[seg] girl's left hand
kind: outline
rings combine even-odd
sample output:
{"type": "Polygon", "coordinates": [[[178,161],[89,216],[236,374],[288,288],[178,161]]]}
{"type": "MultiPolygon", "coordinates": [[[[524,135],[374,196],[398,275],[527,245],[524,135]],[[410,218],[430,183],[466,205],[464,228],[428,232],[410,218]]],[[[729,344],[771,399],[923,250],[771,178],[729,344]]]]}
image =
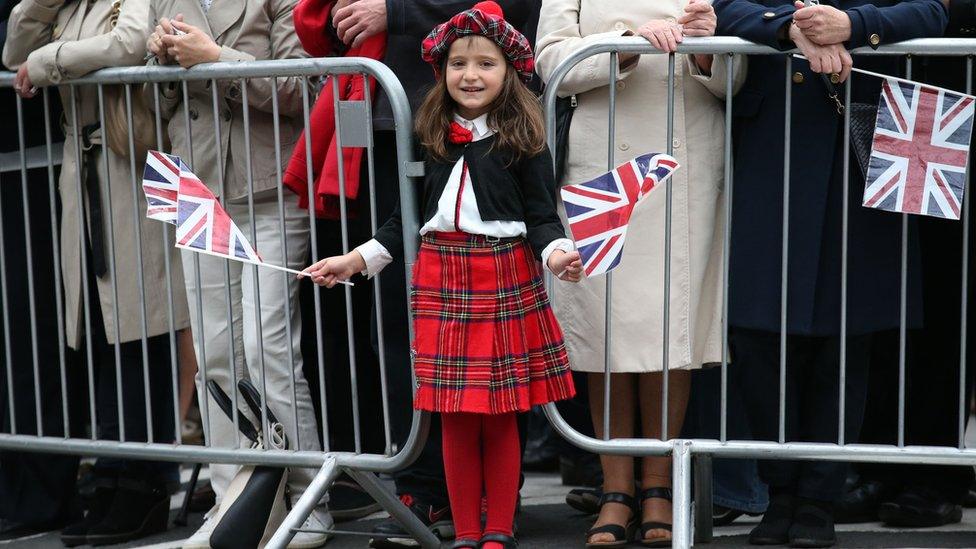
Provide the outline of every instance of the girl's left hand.
{"type": "Polygon", "coordinates": [[[582,263],[578,251],[567,252],[557,249],[552,252],[549,257],[547,263],[548,268],[562,280],[572,282],[578,282],[582,276],[582,263]]]}
{"type": "Polygon", "coordinates": [[[31,98],[35,96],[38,90],[33,84],[29,76],[27,62],[25,62],[19,67],[14,80],[14,91],[23,98],[31,98]]]}
{"type": "Polygon", "coordinates": [[[681,25],[685,36],[705,37],[714,35],[716,29],[717,19],[712,5],[707,0],[689,0],[684,9],[685,14],[678,19],[677,23],[681,25]]]}
{"type": "Polygon", "coordinates": [[[165,35],[160,38],[167,49],[169,56],[179,63],[184,68],[189,68],[201,63],[214,62],[219,60],[221,49],[209,35],[199,28],[177,20],[172,20],[171,23],[173,28],[184,34],[165,35]]]}

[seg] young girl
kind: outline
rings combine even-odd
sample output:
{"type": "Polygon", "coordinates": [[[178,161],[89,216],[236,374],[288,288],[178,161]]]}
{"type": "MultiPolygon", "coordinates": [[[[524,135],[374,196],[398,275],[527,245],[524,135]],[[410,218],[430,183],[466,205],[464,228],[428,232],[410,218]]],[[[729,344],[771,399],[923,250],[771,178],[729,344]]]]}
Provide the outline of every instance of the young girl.
{"type": "MultiPolygon", "coordinates": [[[[415,333],[416,408],[441,413],[445,472],[457,539],[455,547],[514,548],[512,530],[520,473],[520,444],[515,414],[536,405],[571,397],[574,393],[561,331],[548,303],[538,259],[563,280],[578,282],[582,265],[571,241],[566,239],[557,211],[551,156],[545,145],[543,118],[539,103],[523,83],[531,78],[534,64],[531,48],[524,36],[507,23],[496,2],[482,2],[434,29],[423,43],[423,58],[434,66],[437,82],[417,113],[416,130],[427,153],[423,200],[422,241],[413,275],[412,301],[415,333]],[[482,494],[487,498],[487,522],[482,532],[480,515],[482,494]]],[[[316,284],[330,286],[361,272],[372,277],[403,250],[399,211],[369,241],[348,254],[319,261],[306,270],[316,284]]]]}

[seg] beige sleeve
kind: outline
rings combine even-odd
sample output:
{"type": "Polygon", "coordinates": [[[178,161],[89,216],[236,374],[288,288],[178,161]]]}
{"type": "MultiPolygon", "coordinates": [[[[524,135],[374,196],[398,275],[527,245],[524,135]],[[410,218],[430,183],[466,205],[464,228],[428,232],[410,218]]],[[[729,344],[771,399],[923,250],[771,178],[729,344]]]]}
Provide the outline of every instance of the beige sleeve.
{"type": "MultiPolygon", "coordinates": [[[[64,4],[64,0],[23,0],[12,9],[7,25],[7,32],[2,55],[3,65],[11,69],[15,70],[26,61],[31,52],[49,44],[52,40],[54,23],[60,10],[64,4]]],[[[30,78],[36,83],[33,72],[30,78]]]]}
{"type": "MultiPolygon", "coordinates": [[[[686,61],[690,75],[701,83],[716,97],[720,99],[726,99],[726,88],[730,57],[725,54],[716,54],[713,59],[711,73],[707,75],[702,73],[692,55],[686,55],[686,61]]],[[[747,72],[747,57],[742,55],[733,55],[731,58],[733,70],[732,81],[732,94],[737,93],[744,83],[747,72]]]]}
{"type": "MultiPolygon", "coordinates": [[[[631,33],[631,29],[626,29],[581,36],[579,22],[580,0],[543,0],[537,34],[536,55],[536,69],[543,81],[548,83],[557,66],[577,49],[604,39],[620,37],[631,33]]],[[[564,97],[608,85],[610,69],[610,54],[598,54],[587,58],[575,65],[561,82],[558,95],[564,97]]],[[[618,72],[617,77],[620,81],[627,77],[637,65],[636,59],[618,72]]]]}
{"type": "MultiPolygon", "coordinates": [[[[294,28],[292,13],[298,0],[269,0],[272,16],[271,27],[267,31],[270,36],[270,59],[284,59],[307,58],[308,54],[303,49],[294,28]]],[[[300,115],[303,109],[302,90],[304,79],[300,77],[284,77],[277,79],[278,106],[280,114],[288,116],[300,115]]],[[[272,99],[275,89],[272,78],[253,78],[248,80],[247,91],[248,104],[252,107],[265,112],[273,112],[272,99]]],[[[219,62],[242,62],[255,60],[254,55],[222,45],[219,62]]],[[[240,103],[243,99],[239,81],[234,81],[220,88],[225,97],[230,101],[240,103]]]]}

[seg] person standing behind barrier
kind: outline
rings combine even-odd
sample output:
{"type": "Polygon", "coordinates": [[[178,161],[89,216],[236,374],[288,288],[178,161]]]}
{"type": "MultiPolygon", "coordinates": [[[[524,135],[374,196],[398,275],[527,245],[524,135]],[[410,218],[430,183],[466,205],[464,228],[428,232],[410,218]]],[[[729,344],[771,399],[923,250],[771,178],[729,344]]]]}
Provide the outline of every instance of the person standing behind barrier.
{"type": "MultiPolygon", "coordinates": [[[[670,144],[681,167],[673,177],[669,363],[668,437],[680,435],[690,388],[690,370],[721,361],[722,248],[724,199],[722,193],[724,129],[721,98],[725,95],[727,67],[725,60],[707,55],[678,57],[674,76],[675,120],[672,143],[667,142],[668,57],[664,55],[620,55],[617,83],[613,167],[645,152],[667,152],[670,144]]],[[[635,421],[639,416],[645,438],[661,438],[665,215],[667,193],[662,190],[650,194],[630,223],[627,248],[622,264],[613,272],[612,333],[610,361],[610,438],[632,438],[635,421]]],[[[637,4],[625,1],[545,0],[541,11],[538,43],[540,76],[547,82],[559,64],[579,48],[603,39],[640,34],[662,51],[674,51],[683,36],[710,36],[715,30],[715,17],[708,3],[651,1],[637,4]]],[[[585,181],[607,171],[608,110],[610,57],[601,53],[577,64],[559,85],[559,96],[575,95],[577,102],[570,131],[564,184],[585,181]]],[[[568,348],[574,370],[589,372],[590,406],[597,437],[604,437],[604,418],[606,279],[584,280],[578,288],[554,287],[554,309],[566,328],[568,348]]],[[[635,526],[634,459],[628,456],[603,455],[604,489],[599,518],[586,537],[590,547],[626,542],[635,526]]],[[[641,488],[642,525],[638,540],[648,543],[670,544],[671,498],[670,457],[651,457],[641,460],[641,488]]],[[[733,77],[741,85],[742,70],[733,77]]]]}
{"type": "MultiPolygon", "coordinates": [[[[94,86],[82,86],[73,93],[66,86],[59,89],[65,112],[63,127],[66,138],[60,180],[61,216],[61,254],[67,345],[79,351],[88,343],[93,366],[97,439],[146,441],[150,422],[155,443],[169,443],[175,440],[169,326],[181,329],[187,326],[187,311],[179,259],[173,258],[170,280],[166,279],[163,232],[168,227],[145,217],[146,202],[133,177],[128,156],[106,146],[114,136],[100,129],[99,90],[94,86]],[[170,316],[166,285],[173,287],[174,317],[170,316]],[[146,382],[153,408],[151,420],[146,418],[146,382]],[[145,331],[147,355],[143,356],[141,340],[145,331]],[[144,359],[150,379],[143,380],[144,359]],[[117,369],[124,373],[117,383],[117,369]],[[123,402],[117,402],[117,387],[123,402]]],[[[148,27],[148,0],[69,2],[42,0],[24,0],[12,12],[3,53],[4,65],[18,68],[14,89],[23,97],[34,97],[37,86],[55,85],[105,67],[141,64],[148,27]]],[[[164,530],[168,521],[170,489],[178,481],[176,464],[100,458],[95,464],[95,494],[83,520],[62,530],[62,540],[66,545],[119,543],[164,530]]],[[[135,159],[136,170],[141,173],[142,161],[135,159]]]]}
{"type": "MultiPolygon", "coordinates": [[[[865,182],[857,166],[844,166],[844,124],[820,74],[837,73],[839,82],[849,79],[852,60],[846,49],[943,34],[948,16],[940,0],[854,0],[809,7],[789,1],[715,0],[719,33],[737,36],[781,50],[797,47],[811,62],[794,59],[788,75],[784,56],[750,56],[748,79],[733,104],[735,147],[729,302],[730,348],[754,438],[762,440],[779,440],[781,343],[786,347],[784,440],[838,442],[838,392],[841,337],[846,334],[845,441],[856,442],[863,416],[871,334],[899,326],[902,216],[859,206],[865,182]],[[786,280],[782,280],[784,187],[789,184],[789,230],[786,280]],[[841,328],[841,253],[847,239],[847,280],[846,327],[841,328]],[[848,233],[842,234],[845,169],[849,177],[848,233]],[[789,142],[789,181],[784,183],[784,148],[789,142]],[[781,324],[783,283],[786,287],[785,326],[781,324]],[[785,86],[790,86],[792,109],[786,111],[785,86]],[[790,116],[791,132],[784,136],[784,117],[790,116]],[[785,342],[780,339],[781,328],[787,333],[785,342]]],[[[831,503],[841,495],[847,467],[843,464],[821,461],[760,461],[760,474],[770,489],[770,507],[749,537],[752,544],[784,544],[807,547],[828,546],[836,543],[831,503]]],[[[918,310],[919,292],[914,230],[909,230],[908,310],[918,310]]],[[[880,87],[879,79],[858,75],[853,77],[852,100],[876,105],[880,87]]],[[[898,59],[867,57],[857,60],[866,69],[898,76],[898,59]]]]}
{"type": "MultiPolygon", "coordinates": [[[[175,154],[181,156],[215,195],[223,200],[226,210],[252,242],[266,263],[298,268],[306,261],[309,245],[308,213],[297,207],[295,195],[285,188],[284,203],[279,206],[277,186],[292,147],[302,130],[302,77],[218,81],[214,91],[210,81],[188,83],[188,103],[179,83],[160,85],[161,106],[175,154]],[[281,166],[276,163],[275,125],[280,130],[281,166]],[[275,93],[279,109],[277,119],[272,114],[275,93]],[[219,125],[220,144],[214,128],[219,125]]],[[[228,395],[234,394],[231,385],[243,376],[266,388],[266,402],[285,428],[291,448],[314,451],[321,449],[313,407],[303,370],[300,348],[301,330],[297,281],[287,274],[184,251],[184,269],[189,303],[194,307],[202,301],[202,316],[190,314],[200,368],[197,378],[198,400],[209,399],[204,425],[213,447],[240,447],[243,440],[230,419],[221,413],[206,389],[206,381],[215,379],[228,395]]],[[[200,63],[307,58],[295,33],[292,18],[295,0],[200,1],[194,0],[153,0],[149,17],[158,24],[146,43],[155,64],[177,64],[187,69],[200,63]]],[[[238,466],[213,464],[210,477],[219,505],[238,466]]],[[[303,494],[315,471],[291,467],[287,483],[293,500],[303,494]]],[[[198,531],[182,544],[184,548],[208,547],[216,505],[198,531]]],[[[326,533],[298,532],[289,547],[319,547],[327,541],[326,533]]],[[[304,527],[322,531],[331,527],[332,519],[322,505],[307,520],[304,527]]]]}
{"type": "MultiPolygon", "coordinates": [[[[542,112],[536,99],[523,83],[532,78],[533,58],[528,40],[504,20],[501,8],[494,2],[481,2],[434,29],[423,42],[423,58],[433,66],[438,80],[418,112],[416,129],[427,156],[422,212],[421,244],[412,281],[415,371],[418,384],[413,403],[417,409],[441,413],[444,465],[458,547],[498,549],[515,547],[513,527],[520,473],[521,451],[516,414],[536,405],[572,397],[574,391],[561,331],[549,307],[538,260],[564,280],[578,281],[582,269],[578,254],[565,236],[557,214],[551,157],[545,144],[542,112]],[[487,520],[483,530],[481,525],[482,493],[487,497],[487,520]]],[[[349,253],[322,260],[305,269],[316,284],[329,287],[358,273],[374,275],[404,252],[400,210],[369,241],[349,253]]]]}

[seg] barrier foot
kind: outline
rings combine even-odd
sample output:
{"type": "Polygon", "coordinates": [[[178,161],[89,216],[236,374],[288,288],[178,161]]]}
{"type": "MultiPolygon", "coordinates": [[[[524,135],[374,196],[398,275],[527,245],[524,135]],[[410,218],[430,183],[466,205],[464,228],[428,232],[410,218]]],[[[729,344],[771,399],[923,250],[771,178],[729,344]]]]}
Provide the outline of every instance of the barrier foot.
{"type": "Polygon", "coordinates": [[[691,442],[684,440],[675,440],[672,455],[673,462],[672,467],[673,478],[672,482],[673,498],[673,538],[672,547],[679,549],[686,549],[692,546],[693,540],[693,533],[691,501],[691,478],[692,474],[691,459],[691,442]]]}
{"type": "Polygon", "coordinates": [[[334,456],[326,455],[322,466],[305,491],[295,504],[273,536],[266,545],[266,549],[285,549],[295,534],[294,530],[300,529],[303,524],[317,505],[325,493],[341,472],[334,456]]]}
{"type": "Polygon", "coordinates": [[[694,465],[694,543],[708,543],[712,541],[713,535],[712,510],[713,506],[712,493],[712,456],[708,454],[696,454],[693,461],[694,465]]]}
{"type": "Polygon", "coordinates": [[[419,542],[423,549],[438,549],[441,544],[440,539],[436,536],[393,494],[386,489],[373,473],[350,470],[345,471],[378,503],[415,539],[419,542]]]}

